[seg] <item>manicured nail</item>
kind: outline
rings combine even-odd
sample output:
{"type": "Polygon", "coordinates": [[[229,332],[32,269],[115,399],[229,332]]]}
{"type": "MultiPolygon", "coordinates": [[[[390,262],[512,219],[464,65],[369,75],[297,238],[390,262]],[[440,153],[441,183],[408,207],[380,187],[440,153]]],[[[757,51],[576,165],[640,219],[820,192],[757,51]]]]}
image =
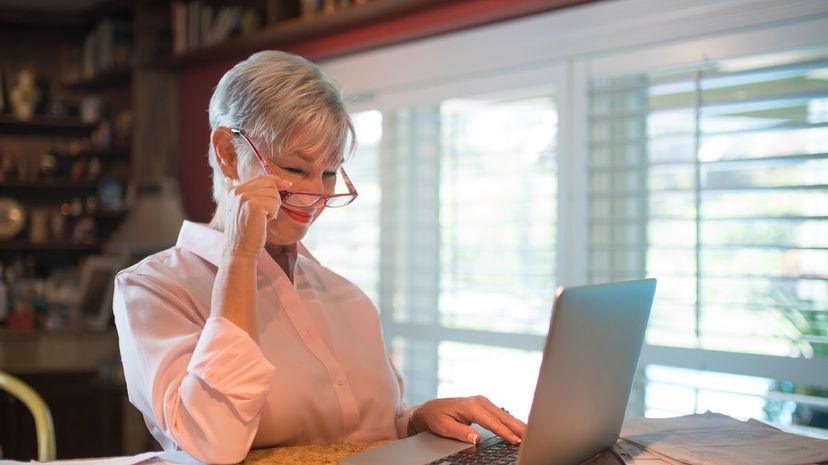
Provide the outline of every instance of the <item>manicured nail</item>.
{"type": "Polygon", "coordinates": [[[522,438],[518,437],[516,437],[516,443],[520,444],[522,442],[522,438]]]}
{"type": "Polygon", "coordinates": [[[479,434],[473,433],[469,433],[468,438],[467,436],[468,442],[469,442],[473,444],[477,444],[479,439],[479,434]]]}

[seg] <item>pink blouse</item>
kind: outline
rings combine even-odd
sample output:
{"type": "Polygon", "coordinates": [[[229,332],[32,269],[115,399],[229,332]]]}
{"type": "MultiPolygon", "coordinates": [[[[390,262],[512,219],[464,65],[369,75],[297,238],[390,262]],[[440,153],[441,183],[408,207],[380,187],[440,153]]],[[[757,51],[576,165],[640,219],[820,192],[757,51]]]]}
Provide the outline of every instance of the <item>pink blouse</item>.
{"type": "Polygon", "coordinates": [[[257,306],[258,344],[230,320],[209,317],[212,291],[223,246],[224,234],[197,223],[184,222],[176,245],[120,272],[115,279],[114,312],[130,402],[142,412],[150,431],[166,451],[180,449],[204,463],[234,463],[243,460],[251,447],[382,440],[405,437],[408,418],[401,400],[402,380],[385,352],[379,317],[373,303],[353,284],[319,264],[300,243],[295,263],[294,284],[264,250],[259,260],[257,278],[257,306]]]}

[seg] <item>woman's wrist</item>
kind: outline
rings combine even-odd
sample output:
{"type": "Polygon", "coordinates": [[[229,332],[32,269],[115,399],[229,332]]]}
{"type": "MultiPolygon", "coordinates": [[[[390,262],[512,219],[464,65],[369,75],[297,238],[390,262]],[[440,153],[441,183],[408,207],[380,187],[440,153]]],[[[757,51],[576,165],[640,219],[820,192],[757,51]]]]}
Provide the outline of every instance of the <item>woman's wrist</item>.
{"type": "Polygon", "coordinates": [[[258,261],[259,253],[255,253],[236,251],[231,251],[225,250],[222,255],[222,260],[223,264],[227,265],[232,264],[237,264],[241,265],[246,264],[256,264],[258,261]]]}

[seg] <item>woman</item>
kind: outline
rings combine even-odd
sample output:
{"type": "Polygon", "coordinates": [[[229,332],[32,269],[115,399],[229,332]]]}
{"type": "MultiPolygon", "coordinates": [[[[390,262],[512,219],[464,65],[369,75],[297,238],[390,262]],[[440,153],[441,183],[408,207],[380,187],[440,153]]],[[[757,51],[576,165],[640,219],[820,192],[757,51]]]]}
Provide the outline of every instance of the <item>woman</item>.
{"type": "Polygon", "coordinates": [[[378,314],[369,299],[352,284],[319,264],[299,242],[326,206],[343,206],[358,195],[341,166],[345,153],[352,151],[354,130],[337,87],[315,65],[299,57],[273,50],[254,54],[224,74],[208,106],[211,132],[209,159],[213,172],[213,195],[218,207],[209,225],[184,222],[176,246],[152,256],[117,274],[114,311],[130,400],[143,414],[152,434],[166,450],[181,449],[205,463],[233,463],[242,460],[252,447],[396,439],[426,430],[473,443],[480,439],[469,423],[476,422],[516,444],[526,426],[482,397],[438,399],[407,409],[402,404],[402,381],[385,353],[378,314]],[[339,176],[348,192],[333,194],[339,176]]]}

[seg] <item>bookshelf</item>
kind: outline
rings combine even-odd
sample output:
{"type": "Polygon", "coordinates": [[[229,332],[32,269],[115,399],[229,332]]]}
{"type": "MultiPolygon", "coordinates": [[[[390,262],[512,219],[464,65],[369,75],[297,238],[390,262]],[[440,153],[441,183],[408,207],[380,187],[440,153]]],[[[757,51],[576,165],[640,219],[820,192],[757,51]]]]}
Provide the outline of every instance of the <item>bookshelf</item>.
{"type": "MultiPolygon", "coordinates": [[[[0,68],[2,75],[0,114],[0,196],[6,205],[17,203],[23,212],[23,225],[5,229],[0,240],[0,285],[3,289],[0,304],[0,327],[9,320],[21,296],[34,290],[41,304],[36,305],[33,317],[36,332],[73,328],[76,320],[67,315],[65,328],[46,323],[52,305],[64,305],[41,289],[49,289],[56,277],[79,272],[86,257],[101,253],[103,242],[125,216],[125,194],[130,181],[133,150],[132,127],[134,56],[135,41],[132,33],[134,10],[140,2],[132,0],[110,0],[82,13],[9,14],[7,9],[0,12],[0,68]],[[36,77],[37,91],[33,116],[24,119],[10,97],[20,80],[21,69],[36,77]]],[[[6,325],[5,331],[12,332],[16,329],[6,325]]]]}
{"type": "MultiPolygon", "coordinates": [[[[362,26],[401,16],[445,2],[441,0],[375,0],[363,2],[352,3],[342,6],[335,2],[308,2],[296,1],[293,7],[283,8],[279,14],[273,3],[288,4],[292,2],[282,2],[268,1],[265,8],[267,21],[254,31],[245,34],[239,33],[202,47],[180,48],[169,56],[158,61],[157,66],[176,70],[236,57],[264,49],[284,48],[302,41],[358,28],[362,26]],[[315,9],[302,7],[307,3],[314,3],[315,9]],[[327,14],[325,8],[334,3],[327,14]]],[[[175,29],[186,28],[185,24],[176,25],[174,14],[171,23],[171,34],[173,42],[188,32],[175,29]]]]}

